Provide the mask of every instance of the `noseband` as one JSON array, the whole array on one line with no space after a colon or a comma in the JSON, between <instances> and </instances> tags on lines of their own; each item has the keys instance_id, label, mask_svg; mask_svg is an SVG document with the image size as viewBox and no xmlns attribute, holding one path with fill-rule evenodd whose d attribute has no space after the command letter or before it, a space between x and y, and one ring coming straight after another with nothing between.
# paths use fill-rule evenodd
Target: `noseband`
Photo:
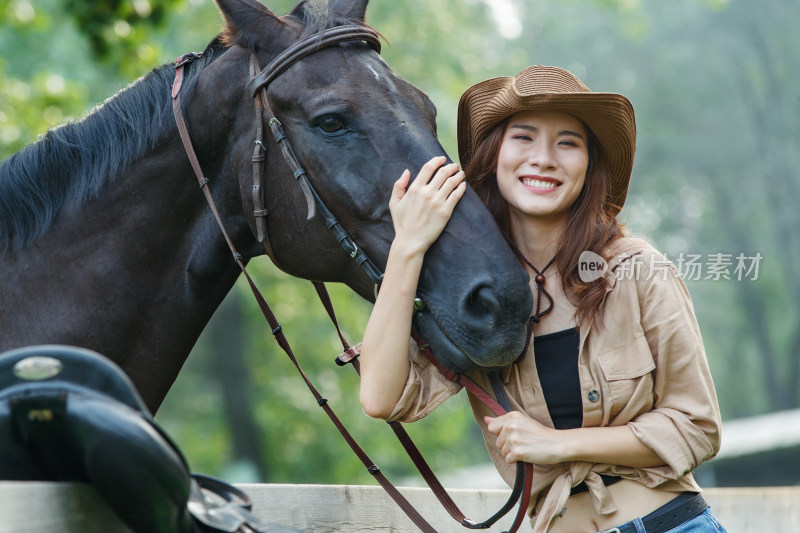
<instances>
[{"instance_id":1,"label":"noseband","mask_svg":"<svg viewBox=\"0 0 800 533\"><path fill-rule=\"evenodd\" d=\"M255 100L258 125L253 156L253 201L257 238L264 246L271 259L278 264L269 241L263 195L263 166L266 150L263 143L262 129L265 118L285 161L306 197L309 220L319 211L328 228L342 247L359 265L375 285L375 296L384 274L355 243L318 195L297 158L286 133L271 106L268 95L269 84L296 62L324 48L349 41L361 41L380 54L381 47L377 33L365 26L346 25L328 29L298 42L285 50L260 71L256 56L252 53L250 62L252 78L246 87ZM175 63L176 73L172 91L173 111L183 144L200 186L234 257L236 262L244 274L278 342L295 365L319 404L333 421L345 439L370 472L414 523L425 533L436 533L433 529L383 475L355 442L300 367L287 342L280 326L246 270L241 254L237 251L224 226L208 187L209 179L204 177L190 139L180 103L180 93L183 77L183 65L198 58L200 54L193 53L182 56ZM452 517L468 529L487 529L514 507L515 503L520 500L519 510L508 533L515 532L520 527L530 500L532 465L518 462L516 481L508 502L488 520L478 523L465 517L430 470L403 427L398 422L388 422L396 434L438 499ZM449 371L440 365L425 346L427 356L445 376L464 385L496 414L503 414L511 409L501 384L494 389L502 406L466 376ZM358 371L357 351L347 344L339 328L324 286L315 283L318 292L339 333L348 359L336 359L339 364L351 363ZM418 312L423 305L420 300L414 304Z\"/></svg>"}]
</instances>

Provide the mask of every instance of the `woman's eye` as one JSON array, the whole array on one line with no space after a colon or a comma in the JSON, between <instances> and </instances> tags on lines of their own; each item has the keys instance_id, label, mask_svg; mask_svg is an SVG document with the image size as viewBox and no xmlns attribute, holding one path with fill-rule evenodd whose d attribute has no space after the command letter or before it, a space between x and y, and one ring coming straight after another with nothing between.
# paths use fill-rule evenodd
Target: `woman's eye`
<instances>
[{"instance_id":1,"label":"woman's eye","mask_svg":"<svg viewBox=\"0 0 800 533\"><path fill-rule=\"evenodd\" d=\"M317 125L323 132L331 134L341 131L346 129L346 125L344 121L340 118L332 115L328 115L321 118L317 121Z\"/></svg>"}]
</instances>

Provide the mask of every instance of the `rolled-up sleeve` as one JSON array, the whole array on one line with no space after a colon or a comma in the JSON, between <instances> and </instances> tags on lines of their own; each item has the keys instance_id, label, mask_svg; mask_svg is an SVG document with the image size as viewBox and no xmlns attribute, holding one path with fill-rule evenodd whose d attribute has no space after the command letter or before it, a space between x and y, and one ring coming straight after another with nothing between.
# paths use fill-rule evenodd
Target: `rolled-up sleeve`
<instances>
[{"instance_id":1,"label":"rolled-up sleeve","mask_svg":"<svg viewBox=\"0 0 800 533\"><path fill-rule=\"evenodd\" d=\"M445 378L427 358L414 341L410 338L409 347L410 371L402 395L388 419L392 421L411 422L424 418L448 398L459 392L463 386Z\"/></svg>"},{"instance_id":2,"label":"rolled-up sleeve","mask_svg":"<svg viewBox=\"0 0 800 533\"><path fill-rule=\"evenodd\" d=\"M654 409L638 416L628 423L637 437L665 461L667 466L643 469L643 480L649 485L656 485L667 480L676 479L693 470L700 464L716 455L719 449L721 424L719 407L701 336L689 294L674 265L667 264L657 271L645 270L638 281L642 326L656 365L654 380ZM659 253L657 258L663 266L667 261Z\"/></svg>"}]
</instances>

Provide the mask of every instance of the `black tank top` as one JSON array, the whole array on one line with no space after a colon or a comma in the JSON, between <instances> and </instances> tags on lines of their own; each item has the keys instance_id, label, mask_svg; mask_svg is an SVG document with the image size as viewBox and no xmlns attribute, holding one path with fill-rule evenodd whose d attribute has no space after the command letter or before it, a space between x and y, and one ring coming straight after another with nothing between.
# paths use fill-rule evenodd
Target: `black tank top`
<instances>
[{"instance_id":1,"label":"black tank top","mask_svg":"<svg viewBox=\"0 0 800 533\"><path fill-rule=\"evenodd\" d=\"M558 332L534 337L535 362L545 401L550 415L556 429L572 429L582 427L582 400L578 367L579 345L579 333L576 327ZM607 486L620 481L622 477L601 474L602 481ZM588 491L586 483L582 482L570 489L572 495Z\"/></svg>"},{"instance_id":2,"label":"black tank top","mask_svg":"<svg viewBox=\"0 0 800 533\"><path fill-rule=\"evenodd\" d=\"M571 328L566 330L533 337L536 367L549 413L556 429L567 429L580 428L582 424L582 401L578 367L579 343L579 333L577 328Z\"/></svg>"}]
</instances>

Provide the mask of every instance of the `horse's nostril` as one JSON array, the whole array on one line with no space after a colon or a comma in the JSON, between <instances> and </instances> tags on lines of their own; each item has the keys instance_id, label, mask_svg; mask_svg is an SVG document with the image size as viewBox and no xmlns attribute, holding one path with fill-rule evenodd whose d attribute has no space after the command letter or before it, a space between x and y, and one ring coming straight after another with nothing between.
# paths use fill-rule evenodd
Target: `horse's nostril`
<instances>
[{"instance_id":1,"label":"horse's nostril","mask_svg":"<svg viewBox=\"0 0 800 533\"><path fill-rule=\"evenodd\" d=\"M489 284L483 282L478 284L471 290L466 293L461 303L460 316L463 323L468 327L472 329L490 329L494 327L497 316L501 309L499 300L496 293Z\"/></svg>"}]
</instances>

